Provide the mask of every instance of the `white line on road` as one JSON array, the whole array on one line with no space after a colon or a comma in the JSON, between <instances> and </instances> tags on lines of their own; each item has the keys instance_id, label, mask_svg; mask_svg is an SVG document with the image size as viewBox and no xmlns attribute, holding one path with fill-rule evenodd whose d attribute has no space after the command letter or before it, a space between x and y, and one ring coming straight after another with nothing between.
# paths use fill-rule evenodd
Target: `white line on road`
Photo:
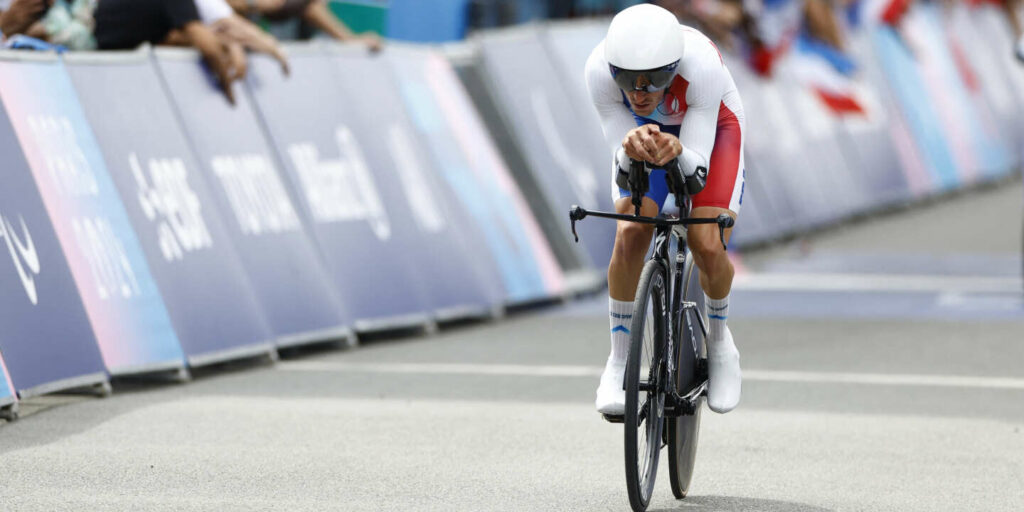
<instances>
[{"instance_id":1,"label":"white line on road","mask_svg":"<svg viewBox=\"0 0 1024 512\"><path fill-rule=\"evenodd\" d=\"M596 377L601 375L603 368L596 366L548 365L479 364L459 363L374 363L298 361L279 363L275 368L286 371L327 372L352 372L422 374L500 376L543 377ZM934 387L974 388L1013 390L1024 390L1024 378L904 374L851 373L757 370L743 370L744 381L838 384L851 384Z\"/></svg>"},{"instance_id":2,"label":"white line on road","mask_svg":"<svg viewBox=\"0 0 1024 512\"><path fill-rule=\"evenodd\" d=\"M1022 288L1021 278L1014 277L946 276L830 273L749 273L737 275L734 284L734 289L758 291L851 291L954 292L997 293L1019 293Z\"/></svg>"}]
</instances>

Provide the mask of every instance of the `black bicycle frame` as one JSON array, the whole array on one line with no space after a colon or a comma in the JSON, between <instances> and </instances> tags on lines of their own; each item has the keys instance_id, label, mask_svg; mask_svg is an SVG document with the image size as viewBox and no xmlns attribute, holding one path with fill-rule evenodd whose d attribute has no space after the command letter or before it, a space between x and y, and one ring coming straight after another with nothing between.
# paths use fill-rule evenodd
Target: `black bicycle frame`
<instances>
[{"instance_id":1,"label":"black bicycle frame","mask_svg":"<svg viewBox=\"0 0 1024 512\"><path fill-rule=\"evenodd\" d=\"M677 333L681 334L683 316L688 309L696 309L696 303L684 301L682 296L686 254L687 248L685 237L680 233L676 233L677 249L674 265L670 266L670 249L673 232L676 226L686 226L698 224L718 224L721 239L724 248L724 230L734 225L734 219L726 213L714 218L657 218L586 210L578 206L573 206L569 212L573 235L578 243L579 238L575 226L576 222L590 216L654 225L656 230L652 260L661 264L669 275L672 286L668 298L671 317L668 326L666 354L667 366L666 378L660 379L666 399L665 416L670 417L695 414L697 401L707 385L706 360L698 359L699 383L681 396L675 389L676 367ZM700 329L706 338L707 328L700 314L695 314ZM689 333L692 339L693 324L688 324Z\"/></svg>"}]
</instances>

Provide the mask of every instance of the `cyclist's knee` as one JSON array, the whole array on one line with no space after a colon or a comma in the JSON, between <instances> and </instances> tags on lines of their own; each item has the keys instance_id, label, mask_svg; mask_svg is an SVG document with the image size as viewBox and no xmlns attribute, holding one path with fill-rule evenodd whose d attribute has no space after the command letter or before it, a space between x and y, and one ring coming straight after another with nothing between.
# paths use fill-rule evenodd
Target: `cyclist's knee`
<instances>
[{"instance_id":1,"label":"cyclist's knee","mask_svg":"<svg viewBox=\"0 0 1024 512\"><path fill-rule=\"evenodd\" d=\"M723 266L728 266L729 262L726 256L726 251L718 235L718 230L715 226L713 230L698 230L697 236L693 236L689 237L690 249L693 254L695 259L702 270L708 274L715 274L719 272Z\"/></svg>"},{"instance_id":2,"label":"cyclist's knee","mask_svg":"<svg viewBox=\"0 0 1024 512\"><path fill-rule=\"evenodd\" d=\"M615 252L617 257L630 260L638 258L643 258L646 253L654 230L650 226L628 222L620 222L617 231L615 245Z\"/></svg>"}]
</instances>

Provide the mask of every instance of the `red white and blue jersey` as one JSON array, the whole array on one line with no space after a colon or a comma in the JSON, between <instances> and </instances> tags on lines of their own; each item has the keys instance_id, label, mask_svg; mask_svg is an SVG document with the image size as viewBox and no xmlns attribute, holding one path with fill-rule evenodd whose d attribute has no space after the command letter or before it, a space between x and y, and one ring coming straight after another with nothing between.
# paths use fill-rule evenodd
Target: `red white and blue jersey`
<instances>
[{"instance_id":1,"label":"red white and blue jersey","mask_svg":"<svg viewBox=\"0 0 1024 512\"><path fill-rule=\"evenodd\" d=\"M592 101L600 118L612 159L629 131L644 124L658 124L663 131L677 136L684 149L680 159L685 171L703 167L709 171L705 190L693 197L693 207L714 206L738 212L743 192L743 133L745 129L745 118L739 92L714 43L696 29L680 25L685 37L684 51L675 76L667 89L662 101L649 117L640 117L633 112L623 92L615 83L604 55L604 40L593 50L586 64L585 78ZM614 200L622 194L617 186L613 186Z\"/></svg>"}]
</instances>

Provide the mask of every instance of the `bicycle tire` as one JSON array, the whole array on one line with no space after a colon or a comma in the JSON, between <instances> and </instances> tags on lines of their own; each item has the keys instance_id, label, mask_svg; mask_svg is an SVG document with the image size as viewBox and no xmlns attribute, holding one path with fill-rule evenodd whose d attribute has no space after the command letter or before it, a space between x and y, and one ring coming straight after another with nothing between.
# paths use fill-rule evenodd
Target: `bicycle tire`
<instances>
[{"instance_id":1,"label":"bicycle tire","mask_svg":"<svg viewBox=\"0 0 1024 512\"><path fill-rule=\"evenodd\" d=\"M654 260L646 262L638 285L630 334L631 340L625 375L626 395L624 421L624 436L627 489L632 509L637 512L646 510L653 492L662 440L662 432L664 425L664 391L661 387L664 376L665 359L663 353L666 343L668 315L666 310L665 271L661 264ZM641 382L644 378L649 384L653 382L653 388L646 391L641 390Z\"/></svg>"},{"instance_id":2,"label":"bicycle tire","mask_svg":"<svg viewBox=\"0 0 1024 512\"><path fill-rule=\"evenodd\" d=\"M703 295L699 283L699 274L694 271L695 267L691 253L687 255L683 271L683 284L682 301L697 302L697 309L683 313L676 346L676 392L682 393L696 385L701 377L698 370L699 360L705 356L706 350L703 334L699 326L695 323L694 314L703 314ZM673 494L677 499L684 499L688 493L693 473L704 397L700 397L693 415L680 416L667 419L670 481ZM692 324L692 337L690 328Z\"/></svg>"}]
</instances>

